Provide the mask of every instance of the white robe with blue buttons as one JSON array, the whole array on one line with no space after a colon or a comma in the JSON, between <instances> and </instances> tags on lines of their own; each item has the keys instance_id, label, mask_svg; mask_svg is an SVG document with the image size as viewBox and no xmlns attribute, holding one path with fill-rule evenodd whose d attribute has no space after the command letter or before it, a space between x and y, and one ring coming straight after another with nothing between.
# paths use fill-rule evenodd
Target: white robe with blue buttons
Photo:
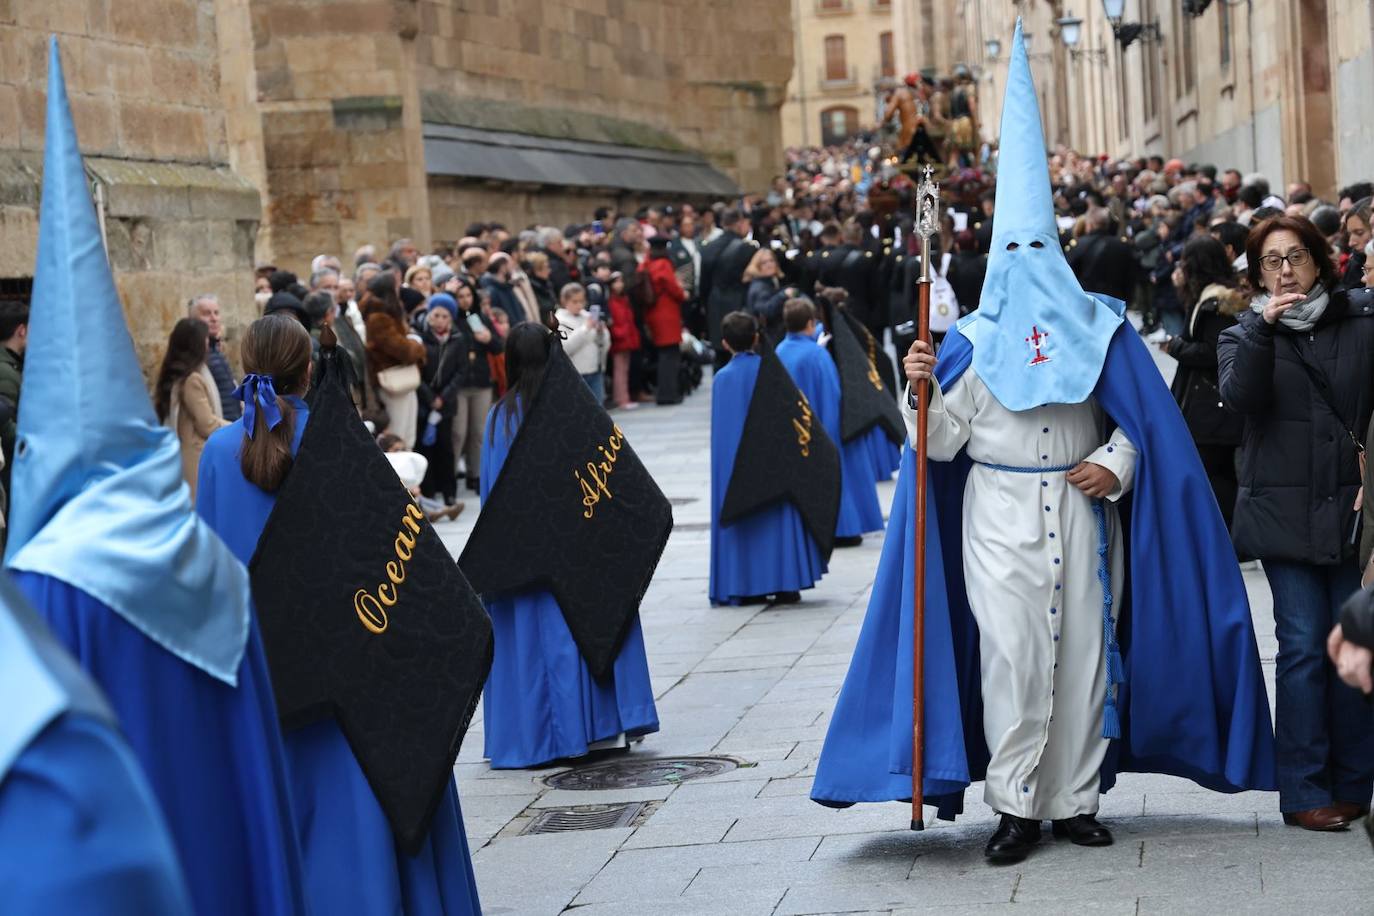
<instances>
[{"instance_id":1,"label":"white robe with blue buttons","mask_svg":"<svg viewBox=\"0 0 1374 916\"><path fill-rule=\"evenodd\" d=\"M1123 542L1115 502L1132 487L1137 450L1120 430L1107 435L1105 415L1094 399L1075 405L1052 404L1017 413L1004 408L970 367L945 393L933 384L928 434L930 459L947 462L965 447L975 463L966 486L963 511L963 564L970 607L979 627L985 735L991 755L985 786L985 801L997 812L1035 819L1059 819L1098 811L1099 770L1109 743L1103 736L1103 712L1107 686L1098 522L1091 499L1067 482L1065 472L1019 474L987 465L1046 469L1089 461L1111 470L1121 483L1105 502L1113 596L1121 595L1123 582ZM915 437L915 412L904 402L909 435Z\"/></svg>"}]
</instances>

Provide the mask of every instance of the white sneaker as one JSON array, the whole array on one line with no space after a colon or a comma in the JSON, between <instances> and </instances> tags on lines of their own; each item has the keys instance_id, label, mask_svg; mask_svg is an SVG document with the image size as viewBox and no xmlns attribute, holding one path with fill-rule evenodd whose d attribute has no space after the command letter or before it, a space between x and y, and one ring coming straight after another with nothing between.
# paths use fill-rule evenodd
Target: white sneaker
<instances>
[{"instance_id":1,"label":"white sneaker","mask_svg":"<svg viewBox=\"0 0 1374 916\"><path fill-rule=\"evenodd\" d=\"M1145 341L1152 344L1157 344L1167 339L1169 335L1167 331L1162 326L1144 337Z\"/></svg>"}]
</instances>

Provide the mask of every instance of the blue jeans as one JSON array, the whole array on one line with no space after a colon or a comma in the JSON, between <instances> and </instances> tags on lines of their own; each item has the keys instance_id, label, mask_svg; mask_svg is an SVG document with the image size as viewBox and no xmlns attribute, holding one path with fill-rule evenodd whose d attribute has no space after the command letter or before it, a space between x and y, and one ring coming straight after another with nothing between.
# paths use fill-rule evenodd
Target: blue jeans
<instances>
[{"instance_id":1,"label":"blue jeans","mask_svg":"<svg viewBox=\"0 0 1374 916\"><path fill-rule=\"evenodd\" d=\"M1368 807L1374 787L1374 716L1358 691L1343 684L1328 659L1325 646L1330 631L1339 620L1340 605L1360 586L1360 574L1354 562L1332 567L1266 560L1263 564L1273 597L1278 653L1276 665L1276 750L1281 811L1288 814L1346 801Z\"/></svg>"},{"instance_id":2,"label":"blue jeans","mask_svg":"<svg viewBox=\"0 0 1374 916\"><path fill-rule=\"evenodd\" d=\"M597 372L580 375L594 395L598 404L603 404L606 398L606 395L603 372Z\"/></svg>"}]
</instances>

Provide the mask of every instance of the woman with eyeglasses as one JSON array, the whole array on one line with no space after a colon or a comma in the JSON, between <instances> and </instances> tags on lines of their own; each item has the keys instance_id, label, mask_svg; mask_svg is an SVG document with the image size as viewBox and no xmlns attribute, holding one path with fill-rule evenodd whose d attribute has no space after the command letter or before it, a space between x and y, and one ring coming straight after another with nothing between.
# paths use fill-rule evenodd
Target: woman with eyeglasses
<instances>
[{"instance_id":1,"label":"woman with eyeglasses","mask_svg":"<svg viewBox=\"0 0 1374 916\"><path fill-rule=\"evenodd\" d=\"M1361 585L1357 559L1363 437L1374 411L1374 291L1339 289L1329 246L1319 230L1305 218L1280 215L1253 227L1246 244L1249 279L1260 295L1218 341L1219 389L1224 404L1245 417L1240 478L1232 532L1238 552L1261 559L1272 593L1278 651L1276 666L1276 731L1281 811L1286 823L1312 830L1340 830L1368 811L1374 784L1374 721L1358 692L1342 684L1326 657L1325 642L1338 620L1341 603Z\"/></svg>"}]
</instances>

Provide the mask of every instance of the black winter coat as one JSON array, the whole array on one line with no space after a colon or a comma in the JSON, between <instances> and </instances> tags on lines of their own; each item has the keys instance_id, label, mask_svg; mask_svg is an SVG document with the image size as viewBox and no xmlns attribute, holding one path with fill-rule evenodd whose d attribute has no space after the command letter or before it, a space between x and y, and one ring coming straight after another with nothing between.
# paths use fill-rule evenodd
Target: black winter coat
<instances>
[{"instance_id":1,"label":"black winter coat","mask_svg":"<svg viewBox=\"0 0 1374 916\"><path fill-rule=\"evenodd\" d=\"M1356 554L1353 504L1361 482L1357 451L1348 429L1362 436L1374 411L1374 290L1335 291L1320 322L1308 333L1266 323L1260 313L1242 313L1238 325L1220 334L1218 349L1220 392L1225 405L1245 416L1239 491L1232 532L1237 551L1246 556L1327 566L1352 561ZM1318 385L1330 388L1329 406Z\"/></svg>"},{"instance_id":2,"label":"black winter coat","mask_svg":"<svg viewBox=\"0 0 1374 916\"><path fill-rule=\"evenodd\" d=\"M719 347L721 336L721 322L727 313L746 308L747 288L743 275L758 248L756 244L743 238L731 230L727 230L702 250L702 276L701 289L707 300L707 326L712 344Z\"/></svg>"},{"instance_id":3,"label":"black winter coat","mask_svg":"<svg viewBox=\"0 0 1374 916\"><path fill-rule=\"evenodd\" d=\"M1133 247L1115 236L1102 231L1082 236L1067 254L1067 260L1085 291L1105 294L1129 303L1134 294L1139 267Z\"/></svg>"},{"instance_id":4,"label":"black winter coat","mask_svg":"<svg viewBox=\"0 0 1374 916\"><path fill-rule=\"evenodd\" d=\"M1204 288L1182 333L1170 340L1167 351L1179 364L1171 388L1195 443L1201 445L1239 446L1243 437L1244 419L1224 405L1218 389L1218 341L1222 332L1235 325L1246 304L1239 293L1218 284Z\"/></svg>"}]
</instances>

